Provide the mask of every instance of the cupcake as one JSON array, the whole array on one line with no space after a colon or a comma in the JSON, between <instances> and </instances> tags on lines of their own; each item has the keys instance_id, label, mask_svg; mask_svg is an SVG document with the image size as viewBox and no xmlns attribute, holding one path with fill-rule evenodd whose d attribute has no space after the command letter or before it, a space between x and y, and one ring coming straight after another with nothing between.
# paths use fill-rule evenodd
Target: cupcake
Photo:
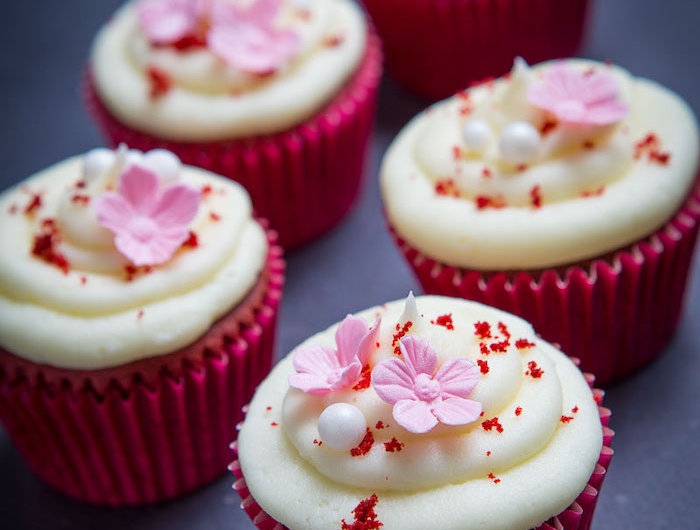
<instances>
[{"instance_id":1,"label":"cupcake","mask_svg":"<svg viewBox=\"0 0 700 530\"><path fill-rule=\"evenodd\" d=\"M366 152L371 131L381 71L381 47L360 9L350 0L303 1L299 0L210 0L135 0L124 5L98 32L91 51L84 86L86 106L109 141L116 145L121 142L142 150L165 148L177 154L185 164L195 165L238 181L249 191L256 211L278 231L280 244L287 249L307 243L329 231L349 213L361 188Z\"/></svg>"},{"instance_id":2,"label":"cupcake","mask_svg":"<svg viewBox=\"0 0 700 530\"><path fill-rule=\"evenodd\" d=\"M409 5L403 0L361 0L367 9L383 41L388 72L402 85L416 94L433 99L448 97L472 82L499 75L508 70L514 56L522 56L531 63L572 56L580 46L585 30L589 0L412 0Z\"/></svg>"},{"instance_id":3,"label":"cupcake","mask_svg":"<svg viewBox=\"0 0 700 530\"><path fill-rule=\"evenodd\" d=\"M271 367L277 310L280 304L284 265L273 233L251 215L250 197L239 184L201 169L182 165L175 155L161 149L144 153L121 146L117 151L99 149L65 160L26 179L0 195L0 421L33 472L48 485L77 500L106 505L134 505L167 500L196 489L224 473L230 459L229 444L244 405Z\"/></svg>"},{"instance_id":4,"label":"cupcake","mask_svg":"<svg viewBox=\"0 0 700 530\"><path fill-rule=\"evenodd\" d=\"M677 326L698 228L700 189L696 180L698 169L698 129L693 113L681 98L652 81L633 77L620 67L583 60L554 61L531 68L519 58L509 76L471 88L420 113L396 136L381 165L381 188L388 224L401 250L427 293L464 297L492 305L525 318L545 340L558 343L567 354L580 358L582 370L594 373L601 386L625 376L651 362L662 352Z\"/></svg>"},{"instance_id":5,"label":"cupcake","mask_svg":"<svg viewBox=\"0 0 700 530\"><path fill-rule=\"evenodd\" d=\"M393 529L436 528L443 530L493 529L588 529L605 472L610 461L612 432L606 426L610 413L599 406L602 392L591 390L588 380L568 357L538 337L526 322L505 312L470 301L447 297L409 298L365 310L306 340L283 359L257 389L234 445L238 457L231 466L245 510L258 528L319 529Z\"/></svg>"}]
</instances>

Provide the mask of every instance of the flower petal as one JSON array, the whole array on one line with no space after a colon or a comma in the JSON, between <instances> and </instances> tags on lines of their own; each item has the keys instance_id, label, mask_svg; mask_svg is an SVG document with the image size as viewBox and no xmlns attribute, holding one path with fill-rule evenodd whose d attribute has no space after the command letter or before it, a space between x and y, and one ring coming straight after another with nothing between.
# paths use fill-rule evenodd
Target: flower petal
<instances>
[{"instance_id":1,"label":"flower petal","mask_svg":"<svg viewBox=\"0 0 700 530\"><path fill-rule=\"evenodd\" d=\"M151 41L157 44L166 44L174 42L194 31L197 23L196 3L189 0L145 0L136 4L138 21L141 28Z\"/></svg>"},{"instance_id":2,"label":"flower petal","mask_svg":"<svg viewBox=\"0 0 700 530\"><path fill-rule=\"evenodd\" d=\"M357 348L357 356L362 366L368 365L370 353L375 349L380 329L381 321L381 316L378 316L368 333L365 334Z\"/></svg>"},{"instance_id":3,"label":"flower petal","mask_svg":"<svg viewBox=\"0 0 700 530\"><path fill-rule=\"evenodd\" d=\"M337 379L331 383L331 390L333 391L342 390L353 386L358 380L363 367L359 362L355 362L347 366L346 366Z\"/></svg>"},{"instance_id":4,"label":"flower petal","mask_svg":"<svg viewBox=\"0 0 700 530\"><path fill-rule=\"evenodd\" d=\"M433 375L437 361L437 356L434 350L428 341L420 337L410 335L402 338L399 342L400 351L407 366L414 379L417 374L422 373Z\"/></svg>"},{"instance_id":5,"label":"flower petal","mask_svg":"<svg viewBox=\"0 0 700 530\"><path fill-rule=\"evenodd\" d=\"M400 400L406 399L411 400L416 399L414 388L414 379L405 363L399 359L395 358L391 358L380 362L373 369L371 375L372 386L379 397L388 403L393 404Z\"/></svg>"},{"instance_id":6,"label":"flower petal","mask_svg":"<svg viewBox=\"0 0 700 530\"><path fill-rule=\"evenodd\" d=\"M119 192L131 205L136 214L150 215L157 203L159 190L159 183L157 175L149 169L136 165L130 165L122 174L119 183Z\"/></svg>"},{"instance_id":7,"label":"flower petal","mask_svg":"<svg viewBox=\"0 0 700 530\"><path fill-rule=\"evenodd\" d=\"M438 421L436 417L431 412L428 404L422 401L405 400L401 400L394 405L392 412L394 419L404 428L410 432L419 434L428 432L437 425Z\"/></svg>"},{"instance_id":8,"label":"flower petal","mask_svg":"<svg viewBox=\"0 0 700 530\"><path fill-rule=\"evenodd\" d=\"M457 397L464 398L468 397L480 379L481 375L480 370L477 365L465 358L456 358L448 361L443 364L435 375L434 379L439 382L442 393Z\"/></svg>"},{"instance_id":9,"label":"flower petal","mask_svg":"<svg viewBox=\"0 0 700 530\"><path fill-rule=\"evenodd\" d=\"M99 224L115 233L125 230L129 220L134 214L133 208L119 193L109 192L95 198L93 205L97 214Z\"/></svg>"},{"instance_id":10,"label":"flower petal","mask_svg":"<svg viewBox=\"0 0 700 530\"><path fill-rule=\"evenodd\" d=\"M317 374L303 373L297 373L289 376L288 381L289 385L311 395L323 395L329 393L331 390L330 384L327 382L326 378L322 377Z\"/></svg>"},{"instance_id":11,"label":"flower petal","mask_svg":"<svg viewBox=\"0 0 700 530\"><path fill-rule=\"evenodd\" d=\"M161 195L151 214L152 219L156 221L163 228L173 228L177 227L184 230L195 217L199 208L200 198L200 192L190 186L183 184L174 184L167 187Z\"/></svg>"},{"instance_id":12,"label":"flower petal","mask_svg":"<svg viewBox=\"0 0 700 530\"><path fill-rule=\"evenodd\" d=\"M368 333L368 326L364 319L350 315L347 315L337 328L335 335L335 340L337 345L339 362L344 366L349 365L357 356L358 348L363 339Z\"/></svg>"},{"instance_id":13,"label":"flower petal","mask_svg":"<svg viewBox=\"0 0 700 530\"><path fill-rule=\"evenodd\" d=\"M325 377L332 372L340 368L336 353L333 349L323 346L310 346L310 347L297 349L293 356L293 366L297 372L315 374Z\"/></svg>"},{"instance_id":14,"label":"flower petal","mask_svg":"<svg viewBox=\"0 0 700 530\"><path fill-rule=\"evenodd\" d=\"M436 400L432 405L432 412L437 418L441 422L448 425L462 425L470 423L478 419L482 411L482 404L476 401L454 397L443 400Z\"/></svg>"}]
</instances>

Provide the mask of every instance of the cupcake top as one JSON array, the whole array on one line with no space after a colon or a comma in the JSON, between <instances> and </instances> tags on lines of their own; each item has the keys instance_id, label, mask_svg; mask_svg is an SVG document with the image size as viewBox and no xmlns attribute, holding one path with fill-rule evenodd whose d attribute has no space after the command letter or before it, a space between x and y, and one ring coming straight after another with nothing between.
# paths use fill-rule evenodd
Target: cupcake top
<instances>
[{"instance_id":1,"label":"cupcake top","mask_svg":"<svg viewBox=\"0 0 700 530\"><path fill-rule=\"evenodd\" d=\"M91 71L97 91L106 107L119 119L129 126L162 138L183 141L206 141L246 137L283 131L303 121L317 111L337 93L358 66L365 49L367 28L362 13L353 2L346 0L135 0L124 5L97 35L91 53Z\"/></svg>"},{"instance_id":2,"label":"cupcake top","mask_svg":"<svg viewBox=\"0 0 700 530\"><path fill-rule=\"evenodd\" d=\"M291 529L354 528L352 518L371 513L372 528L398 529L413 528L526 530L565 510L584 489L596 465L602 446L602 429L596 403L584 377L568 357L536 336L528 323L512 315L468 300L434 296L410 297L405 301L397 301L363 311L308 339L281 361L257 390L238 437L239 462L249 491L267 514Z\"/></svg>"},{"instance_id":3,"label":"cupcake top","mask_svg":"<svg viewBox=\"0 0 700 530\"><path fill-rule=\"evenodd\" d=\"M164 149L143 153L122 147L115 151L100 148L64 161L34 175L0 194L0 345L12 353L32 361L64 368L85 369L105 368L173 351L192 343L218 319L240 302L255 284L265 264L268 240L261 226L251 216L252 208L248 195L239 184L206 171L182 165L177 157Z\"/></svg>"},{"instance_id":4,"label":"cupcake top","mask_svg":"<svg viewBox=\"0 0 700 530\"><path fill-rule=\"evenodd\" d=\"M633 77L620 67L583 60L546 62L531 68L518 58L510 75L465 90L417 115L399 134L386 153L381 170L381 187L389 221L400 237L426 255L450 265L483 270L531 269L563 265L605 254L652 234L675 214L691 189L698 169L698 133L696 121L688 105L676 95L652 81Z\"/></svg>"}]
</instances>

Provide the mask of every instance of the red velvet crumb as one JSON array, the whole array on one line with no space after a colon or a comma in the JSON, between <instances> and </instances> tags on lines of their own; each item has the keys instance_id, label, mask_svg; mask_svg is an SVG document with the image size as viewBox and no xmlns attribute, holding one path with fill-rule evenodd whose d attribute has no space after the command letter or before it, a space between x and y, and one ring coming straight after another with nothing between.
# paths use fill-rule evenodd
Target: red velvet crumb
<instances>
[{"instance_id":1,"label":"red velvet crumb","mask_svg":"<svg viewBox=\"0 0 700 530\"><path fill-rule=\"evenodd\" d=\"M480 349L480 353L484 355L488 355L491 353L486 343L482 342L480 342L479 345Z\"/></svg>"},{"instance_id":2,"label":"red velvet crumb","mask_svg":"<svg viewBox=\"0 0 700 530\"><path fill-rule=\"evenodd\" d=\"M486 431L490 431L494 429L499 433L503 433L503 428L499 421L498 417L493 418L482 421L482 428Z\"/></svg>"},{"instance_id":3,"label":"red velvet crumb","mask_svg":"<svg viewBox=\"0 0 700 530\"><path fill-rule=\"evenodd\" d=\"M212 189L211 185L207 185L209 184L202 186L201 190L201 194L204 198L205 197L211 194L213 190Z\"/></svg>"},{"instance_id":4,"label":"red velvet crumb","mask_svg":"<svg viewBox=\"0 0 700 530\"><path fill-rule=\"evenodd\" d=\"M399 344L400 339L404 337L409 331L412 326L412 321L408 321L402 326L397 323L395 328L398 333L393 334L392 343L393 350L395 355L401 355Z\"/></svg>"},{"instance_id":5,"label":"red velvet crumb","mask_svg":"<svg viewBox=\"0 0 700 530\"><path fill-rule=\"evenodd\" d=\"M474 334L481 339L491 338L491 327L489 323L480 321L474 324L475 330Z\"/></svg>"},{"instance_id":6,"label":"red velvet crumb","mask_svg":"<svg viewBox=\"0 0 700 530\"><path fill-rule=\"evenodd\" d=\"M137 319L139 320L143 318L144 313L143 309L140 309L137 314Z\"/></svg>"},{"instance_id":7,"label":"red velvet crumb","mask_svg":"<svg viewBox=\"0 0 700 530\"><path fill-rule=\"evenodd\" d=\"M586 191L582 192L581 196L585 198L589 197L598 196L602 195L605 190L605 186L602 186L592 191Z\"/></svg>"},{"instance_id":8,"label":"red velvet crumb","mask_svg":"<svg viewBox=\"0 0 700 530\"><path fill-rule=\"evenodd\" d=\"M150 90L149 95L151 99L156 99L166 94L171 88L172 82L169 76L161 70L153 66L150 66L147 71L150 84Z\"/></svg>"},{"instance_id":9,"label":"red velvet crumb","mask_svg":"<svg viewBox=\"0 0 700 530\"><path fill-rule=\"evenodd\" d=\"M484 166L482 170L481 175L482 177L488 179L492 177L492 172L489 167Z\"/></svg>"},{"instance_id":10,"label":"red velvet crumb","mask_svg":"<svg viewBox=\"0 0 700 530\"><path fill-rule=\"evenodd\" d=\"M197 235L193 232L189 231L188 237L182 244L183 247L197 248L199 244Z\"/></svg>"},{"instance_id":11,"label":"red velvet crumb","mask_svg":"<svg viewBox=\"0 0 700 530\"><path fill-rule=\"evenodd\" d=\"M397 441L398 440L394 437L388 442L384 443L386 453L387 452L400 452L403 448L405 444Z\"/></svg>"},{"instance_id":12,"label":"red velvet crumb","mask_svg":"<svg viewBox=\"0 0 700 530\"><path fill-rule=\"evenodd\" d=\"M85 205L87 205L90 201L90 197L87 195L80 194L76 194L71 197L71 202L78 204Z\"/></svg>"},{"instance_id":13,"label":"red velvet crumb","mask_svg":"<svg viewBox=\"0 0 700 530\"><path fill-rule=\"evenodd\" d=\"M587 150L591 150L595 148L595 144L594 142L590 140L587 140L583 142L582 147Z\"/></svg>"},{"instance_id":14,"label":"red velvet crumb","mask_svg":"<svg viewBox=\"0 0 700 530\"><path fill-rule=\"evenodd\" d=\"M491 456L491 454L492 454L490 450L486 452L486 456L489 457L487 456Z\"/></svg>"},{"instance_id":15,"label":"red velvet crumb","mask_svg":"<svg viewBox=\"0 0 700 530\"><path fill-rule=\"evenodd\" d=\"M530 376L535 379L539 379L544 373L542 369L538 367L537 363L534 361L528 361L528 369L525 373L526 376Z\"/></svg>"},{"instance_id":16,"label":"red velvet crumb","mask_svg":"<svg viewBox=\"0 0 700 530\"><path fill-rule=\"evenodd\" d=\"M579 409L578 406L574 406L571 411L574 415L575 414L577 413Z\"/></svg>"},{"instance_id":17,"label":"red velvet crumb","mask_svg":"<svg viewBox=\"0 0 700 530\"><path fill-rule=\"evenodd\" d=\"M478 195L475 199L477 209L482 210L482 209L491 208L499 209L504 207L507 205L504 198L502 196L498 196Z\"/></svg>"},{"instance_id":18,"label":"red velvet crumb","mask_svg":"<svg viewBox=\"0 0 700 530\"><path fill-rule=\"evenodd\" d=\"M535 208L541 208L542 204L542 196L541 189L540 185L535 185L530 191L531 205Z\"/></svg>"},{"instance_id":19,"label":"red velvet crumb","mask_svg":"<svg viewBox=\"0 0 700 530\"><path fill-rule=\"evenodd\" d=\"M655 163L662 165L667 165L670 160L670 153L661 151L661 141L654 133L650 133L635 144L635 151L634 158L638 160L643 159L646 154L648 162Z\"/></svg>"},{"instance_id":20,"label":"red velvet crumb","mask_svg":"<svg viewBox=\"0 0 700 530\"><path fill-rule=\"evenodd\" d=\"M431 321L431 324L443 326L448 330L454 330L453 320L451 314L446 314L437 317L436 319Z\"/></svg>"},{"instance_id":21,"label":"red velvet crumb","mask_svg":"<svg viewBox=\"0 0 700 530\"><path fill-rule=\"evenodd\" d=\"M366 455L371 449L374 443L374 438L369 428L367 428L365 436L356 448L351 449L350 453L352 457L362 456Z\"/></svg>"},{"instance_id":22,"label":"red velvet crumb","mask_svg":"<svg viewBox=\"0 0 700 530\"><path fill-rule=\"evenodd\" d=\"M360 378L356 384L352 388L356 391L364 390L370 387L371 381L371 370L369 365L365 365L362 370Z\"/></svg>"},{"instance_id":23,"label":"red velvet crumb","mask_svg":"<svg viewBox=\"0 0 700 530\"><path fill-rule=\"evenodd\" d=\"M497 484L502 480L498 478L492 473L489 473L488 476L488 478L492 480L494 484Z\"/></svg>"},{"instance_id":24,"label":"red velvet crumb","mask_svg":"<svg viewBox=\"0 0 700 530\"><path fill-rule=\"evenodd\" d=\"M511 335L507 327L504 323L499 321L498 323L498 327L499 331L506 339L510 339Z\"/></svg>"},{"instance_id":25,"label":"red velvet crumb","mask_svg":"<svg viewBox=\"0 0 700 530\"><path fill-rule=\"evenodd\" d=\"M522 412L522 407L518 406L514 411L514 413L516 416L520 416Z\"/></svg>"},{"instance_id":26,"label":"red velvet crumb","mask_svg":"<svg viewBox=\"0 0 700 530\"><path fill-rule=\"evenodd\" d=\"M374 509L378 502L378 498L376 494L372 494L369 498L361 501L353 511L354 519L353 523L347 523L344 518L342 521L341 530L375 530L383 526L383 523L377 520L377 515Z\"/></svg>"},{"instance_id":27,"label":"red velvet crumb","mask_svg":"<svg viewBox=\"0 0 700 530\"><path fill-rule=\"evenodd\" d=\"M377 430L381 430L388 427L388 425L386 425L382 422L384 421L379 420L375 425L375 427Z\"/></svg>"},{"instance_id":28,"label":"red velvet crumb","mask_svg":"<svg viewBox=\"0 0 700 530\"><path fill-rule=\"evenodd\" d=\"M507 339L499 342L495 342L490 344L490 350L493 352L501 353L505 353L510 345L510 343Z\"/></svg>"},{"instance_id":29,"label":"red velvet crumb","mask_svg":"<svg viewBox=\"0 0 700 530\"><path fill-rule=\"evenodd\" d=\"M540 128L540 135L545 136L551 132L558 125L558 121L550 118L544 121Z\"/></svg>"},{"instance_id":30,"label":"red velvet crumb","mask_svg":"<svg viewBox=\"0 0 700 530\"><path fill-rule=\"evenodd\" d=\"M561 422L566 424L570 422L570 421L574 419L573 417L569 416L562 415L560 419Z\"/></svg>"},{"instance_id":31,"label":"red velvet crumb","mask_svg":"<svg viewBox=\"0 0 700 530\"><path fill-rule=\"evenodd\" d=\"M489 373L490 367L489 369L488 361L480 359L477 359L477 363L480 369L481 374L485 375Z\"/></svg>"},{"instance_id":32,"label":"red velvet crumb","mask_svg":"<svg viewBox=\"0 0 700 530\"><path fill-rule=\"evenodd\" d=\"M279 425L278 423L273 421L274 422L272 422L269 424L273 427L275 427Z\"/></svg>"},{"instance_id":33,"label":"red velvet crumb","mask_svg":"<svg viewBox=\"0 0 700 530\"><path fill-rule=\"evenodd\" d=\"M445 179L436 181L434 188L436 194L442 196L460 197L460 192L454 180L452 179Z\"/></svg>"},{"instance_id":34,"label":"red velvet crumb","mask_svg":"<svg viewBox=\"0 0 700 530\"><path fill-rule=\"evenodd\" d=\"M516 340L515 344L516 348L521 349L526 349L531 348L535 346L535 343L530 342L526 339L525 338L521 338Z\"/></svg>"},{"instance_id":35,"label":"red velvet crumb","mask_svg":"<svg viewBox=\"0 0 700 530\"><path fill-rule=\"evenodd\" d=\"M209 215L210 219L215 222L218 222L221 218L222 217L218 214L214 212L210 212Z\"/></svg>"},{"instance_id":36,"label":"red velvet crumb","mask_svg":"<svg viewBox=\"0 0 700 530\"><path fill-rule=\"evenodd\" d=\"M42 199L40 193L31 193L30 199L25 208L24 209L24 215L30 215L34 214L37 210L41 208L42 204Z\"/></svg>"},{"instance_id":37,"label":"red velvet crumb","mask_svg":"<svg viewBox=\"0 0 700 530\"><path fill-rule=\"evenodd\" d=\"M313 442L314 445L321 446L323 442L317 439L314 439Z\"/></svg>"},{"instance_id":38,"label":"red velvet crumb","mask_svg":"<svg viewBox=\"0 0 700 530\"><path fill-rule=\"evenodd\" d=\"M60 242L60 236L54 220L50 219L45 219L41 225L41 231L34 236L34 240L31 252L34 256L46 262L59 268L65 274L70 273L70 265L67 259L62 253L58 252L57 247Z\"/></svg>"},{"instance_id":39,"label":"red velvet crumb","mask_svg":"<svg viewBox=\"0 0 700 530\"><path fill-rule=\"evenodd\" d=\"M328 36L324 39L323 44L327 47L336 47L340 45L344 42L345 38L343 35L336 34Z\"/></svg>"}]
</instances>

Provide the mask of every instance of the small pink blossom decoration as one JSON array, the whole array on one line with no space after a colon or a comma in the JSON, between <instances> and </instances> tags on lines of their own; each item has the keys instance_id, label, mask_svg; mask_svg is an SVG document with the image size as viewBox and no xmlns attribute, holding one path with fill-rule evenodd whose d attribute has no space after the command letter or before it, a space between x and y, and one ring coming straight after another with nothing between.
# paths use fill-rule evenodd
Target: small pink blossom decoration
<instances>
[{"instance_id":1,"label":"small pink blossom decoration","mask_svg":"<svg viewBox=\"0 0 700 530\"><path fill-rule=\"evenodd\" d=\"M559 62L545 72L539 83L532 85L528 91L528 101L535 106L548 111L561 121L566 123L586 125L609 125L620 121L628 112L628 105L619 98L619 92L616 80L613 76L597 70L580 71L564 62Z\"/></svg>"},{"instance_id":2,"label":"small pink blossom decoration","mask_svg":"<svg viewBox=\"0 0 700 530\"><path fill-rule=\"evenodd\" d=\"M280 0L257 0L244 9L229 0L142 0L137 6L137 15L141 28L154 44L174 44L188 36L202 41L211 51L229 65L254 74L265 75L274 72L297 51L300 45L299 36L293 30L278 28L275 24L281 5Z\"/></svg>"},{"instance_id":3,"label":"small pink blossom decoration","mask_svg":"<svg viewBox=\"0 0 700 530\"><path fill-rule=\"evenodd\" d=\"M293 358L293 365L297 373L289 376L289 385L312 395L323 395L333 391L343 390L353 386L358 380L363 368L368 362L370 353L375 346L380 326L380 317L376 320L375 324L368 330L366 322L361 318L348 315L339 326L335 335L337 350L323 346L312 346L297 350Z\"/></svg>"},{"instance_id":4,"label":"small pink blossom decoration","mask_svg":"<svg viewBox=\"0 0 700 530\"><path fill-rule=\"evenodd\" d=\"M200 192L193 188L183 184L171 184L161 189L157 175L153 171L137 165L130 165L121 176L117 192L108 192L98 197L94 202L99 224L107 228L115 234L114 243L119 252L137 266L162 264L168 260L189 236L189 224L196 215L200 200Z\"/></svg>"},{"instance_id":5,"label":"small pink blossom decoration","mask_svg":"<svg viewBox=\"0 0 700 530\"><path fill-rule=\"evenodd\" d=\"M382 400L393 405L393 417L403 427L411 433L426 433L436 426L438 421L448 425L463 425L475 421L483 410L479 402L467 399L480 379L480 371L476 364L465 358L452 359L446 362L436 371L437 359L436 352L426 340L415 336L401 338L399 345L403 360L396 358L387 359L379 363L374 367L371 378L373 388Z\"/></svg>"}]
</instances>

